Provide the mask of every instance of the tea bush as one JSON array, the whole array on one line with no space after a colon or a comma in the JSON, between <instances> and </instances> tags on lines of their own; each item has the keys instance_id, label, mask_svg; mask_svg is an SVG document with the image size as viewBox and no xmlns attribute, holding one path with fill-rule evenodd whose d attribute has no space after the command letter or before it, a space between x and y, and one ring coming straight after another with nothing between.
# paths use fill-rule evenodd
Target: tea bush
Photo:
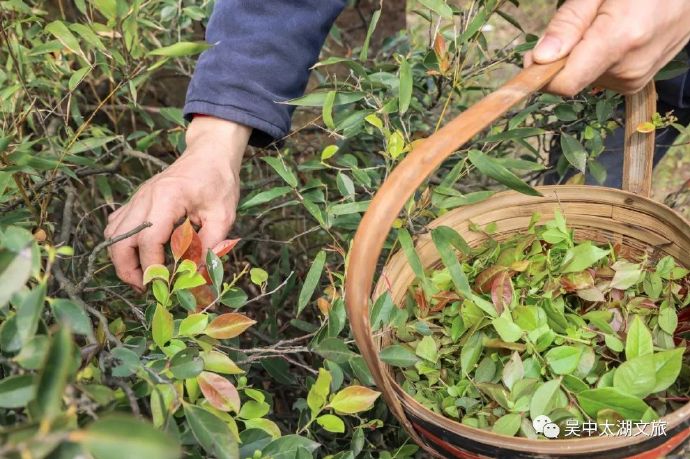
<instances>
[{"instance_id":1,"label":"tea bush","mask_svg":"<svg viewBox=\"0 0 690 459\"><path fill-rule=\"evenodd\" d=\"M460 8L442 0L420 0L412 5L413 31L388 37L380 51L369 52L369 38L381 14L370 17L367 40L340 56L327 55L315 66L316 89L293 103L314 120L290 135L285 144L247 153L242 173L242 197L232 239L207 254L201 254L191 224L182 222L171 242L170 263L147 270L148 292L140 297L116 280L106 250L114 242L144 228L104 241L102 234L108 213L121 204L142 182L171 163L185 148L180 95L194 67L195 56L208 47L201 34L212 7L212 1L166 0L2 0L0 62L0 457L59 458L90 454L98 458L169 458L184 452L185 457L357 458L405 458L419 454L373 390L373 381L349 334L343 300L344 269L350 242L363 212L384 178L416 143L513 73L536 40L512 15L519 1L478 0ZM456 154L411 199L395 225L417 234L427 221L453 208L482 200L504 185L529 194L545 170L544 151L558 142L566 152L556 170L587 169L601 179L605 173L595 160L603 148L602 138L616 125L617 96L596 90L569 101L550 95L534 96ZM372 324L388 324L392 308L372 309ZM497 25L511 32L511 43L496 43L490 30ZM334 27L331 42L338 43L345 32ZM388 248L396 248L394 231Z\"/></svg>"}]
</instances>

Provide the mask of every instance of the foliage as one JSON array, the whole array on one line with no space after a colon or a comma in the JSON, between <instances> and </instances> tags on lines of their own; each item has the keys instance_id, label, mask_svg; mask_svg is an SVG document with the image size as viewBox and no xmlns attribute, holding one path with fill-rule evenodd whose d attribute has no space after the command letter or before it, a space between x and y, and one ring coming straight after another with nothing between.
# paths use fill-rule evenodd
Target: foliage
<instances>
[{"instance_id":1,"label":"foliage","mask_svg":"<svg viewBox=\"0 0 690 459\"><path fill-rule=\"evenodd\" d=\"M487 236L487 241L471 250L460 235L447 226L432 229L432 238L443 258L443 265L422 274L407 297L404 308L395 310L391 317L398 343L381 350L382 360L401 369L403 389L428 408L469 425L512 436L539 438L532 421L545 414L566 434L566 424L608 420L611 426L619 420L648 421L676 410L688 400L688 362L684 358L686 325L682 325L690 300L690 271L680 266L669 255L654 263L619 245L598 245L590 241L575 241L574 234L558 209L553 220L537 225L542 218L536 213L527 231L505 240L495 240L492 228L473 228ZM461 241L457 255L449 241ZM412 250L407 257L417 257Z\"/></svg>"},{"instance_id":2,"label":"foliage","mask_svg":"<svg viewBox=\"0 0 690 459\"><path fill-rule=\"evenodd\" d=\"M293 103L322 118L291 136L284 147L249 152L242 171L242 195L233 232L242 237L206 254L188 253L195 237L185 222L172 238L170 263L146 270L149 291L140 297L116 281L102 236L108 215L144 181L174 160L184 149L181 89L192 72L196 55L207 47L200 34L213 6L209 0L79 0L72 2L1 0L0 61L0 456L69 457L88 452L97 457L169 457L178 444L189 456L302 458L313 454L341 458L406 458L418 452L370 389L372 378L349 336L342 293L348 244L374 192L390 171L418 141L487 92L521 64L521 55L536 42L511 15L510 1L481 0L461 9L436 0L413 5L414 33L389 36L379 51L369 50L370 36L340 57L328 56L315 66L316 90ZM540 152L560 134L567 152L556 168L562 173L569 164L604 176L596 161L605 135L612 127L618 98L608 93L586 93L571 101L548 95L535 96L451 158L410 202L395 225L416 234L426 222L452 208L485 199L501 184L528 192L545 171ZM517 39L509 45L492 43L490 24L508 28ZM379 330L392 304L377 303L371 313ZM347 31L334 27L330 44L348 47ZM370 35L381 15L377 12L369 23ZM397 352L403 362L417 356Z\"/></svg>"}]
</instances>

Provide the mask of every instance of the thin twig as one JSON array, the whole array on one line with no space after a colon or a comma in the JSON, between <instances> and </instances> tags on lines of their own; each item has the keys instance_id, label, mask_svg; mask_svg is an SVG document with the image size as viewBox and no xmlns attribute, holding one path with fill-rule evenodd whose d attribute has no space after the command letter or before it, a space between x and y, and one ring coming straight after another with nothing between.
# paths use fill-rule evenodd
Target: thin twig
<instances>
[{"instance_id":1,"label":"thin twig","mask_svg":"<svg viewBox=\"0 0 690 459\"><path fill-rule=\"evenodd\" d=\"M285 286L294 273L294 271L291 271L284 281L275 288L272 290L255 297L245 303L245 306L252 303L257 301L267 296L269 296L276 292Z\"/></svg>"},{"instance_id":2,"label":"thin twig","mask_svg":"<svg viewBox=\"0 0 690 459\"><path fill-rule=\"evenodd\" d=\"M123 391L127 397L132 413L137 417L141 417L141 413L138 405L136 396L133 391L131 387L123 381L114 378L107 381L109 382L123 390Z\"/></svg>"},{"instance_id":3,"label":"thin twig","mask_svg":"<svg viewBox=\"0 0 690 459\"><path fill-rule=\"evenodd\" d=\"M61 229L56 241L59 244L69 244L72 228L73 209L76 196L76 190L72 186L68 186L67 195L63 209Z\"/></svg>"},{"instance_id":4,"label":"thin twig","mask_svg":"<svg viewBox=\"0 0 690 459\"><path fill-rule=\"evenodd\" d=\"M150 162L155 165L162 169L166 169L169 165L169 164L158 158L151 155L147 153L132 149L126 147L124 151L125 155L135 158L144 160Z\"/></svg>"},{"instance_id":5,"label":"thin twig","mask_svg":"<svg viewBox=\"0 0 690 459\"><path fill-rule=\"evenodd\" d=\"M87 269L81 281L76 285L75 290L76 294L79 294L93 277L95 272L95 265L98 254L104 249L114 244L130 237L153 225L149 222L144 222L133 229L125 233L106 240L97 245L92 251L88 258L87 265Z\"/></svg>"}]
</instances>

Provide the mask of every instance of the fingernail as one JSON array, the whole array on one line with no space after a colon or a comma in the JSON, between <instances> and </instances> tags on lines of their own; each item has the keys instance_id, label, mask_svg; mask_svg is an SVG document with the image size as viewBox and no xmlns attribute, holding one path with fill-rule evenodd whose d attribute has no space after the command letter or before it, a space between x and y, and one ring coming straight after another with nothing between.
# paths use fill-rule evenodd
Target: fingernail
<instances>
[{"instance_id":1,"label":"fingernail","mask_svg":"<svg viewBox=\"0 0 690 459\"><path fill-rule=\"evenodd\" d=\"M561 40L556 36L548 34L542 37L537 43L534 49L533 56L536 61L550 61L559 57L562 44Z\"/></svg>"}]
</instances>

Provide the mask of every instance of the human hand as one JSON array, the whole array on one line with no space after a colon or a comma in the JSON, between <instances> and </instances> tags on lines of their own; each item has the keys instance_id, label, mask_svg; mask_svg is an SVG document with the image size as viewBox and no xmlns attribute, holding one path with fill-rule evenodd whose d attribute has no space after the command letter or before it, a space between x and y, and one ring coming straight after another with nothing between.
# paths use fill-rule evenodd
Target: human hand
<instances>
[{"instance_id":1,"label":"human hand","mask_svg":"<svg viewBox=\"0 0 690 459\"><path fill-rule=\"evenodd\" d=\"M566 96L574 96L591 83L625 94L632 94L643 88L661 68L680 52L690 39L690 0L667 0L663 2L644 0L567 0L554 16L534 50L525 56L525 65L530 66L534 62L544 64L568 56L565 66L544 90Z\"/></svg>"},{"instance_id":2,"label":"human hand","mask_svg":"<svg viewBox=\"0 0 690 459\"><path fill-rule=\"evenodd\" d=\"M225 238L235 218L235 211L239 196L239 172L242 159L252 128L212 117L195 117L188 128L186 136L187 150L171 166L145 182L128 202L110 215L104 234L108 238L124 233L147 221L153 225L130 237L109 247L110 256L119 278L138 290L143 291L143 272L150 264L163 264L165 258L164 245L169 239L177 221L187 215L191 222L201 227L199 234L204 252Z\"/></svg>"}]
</instances>

